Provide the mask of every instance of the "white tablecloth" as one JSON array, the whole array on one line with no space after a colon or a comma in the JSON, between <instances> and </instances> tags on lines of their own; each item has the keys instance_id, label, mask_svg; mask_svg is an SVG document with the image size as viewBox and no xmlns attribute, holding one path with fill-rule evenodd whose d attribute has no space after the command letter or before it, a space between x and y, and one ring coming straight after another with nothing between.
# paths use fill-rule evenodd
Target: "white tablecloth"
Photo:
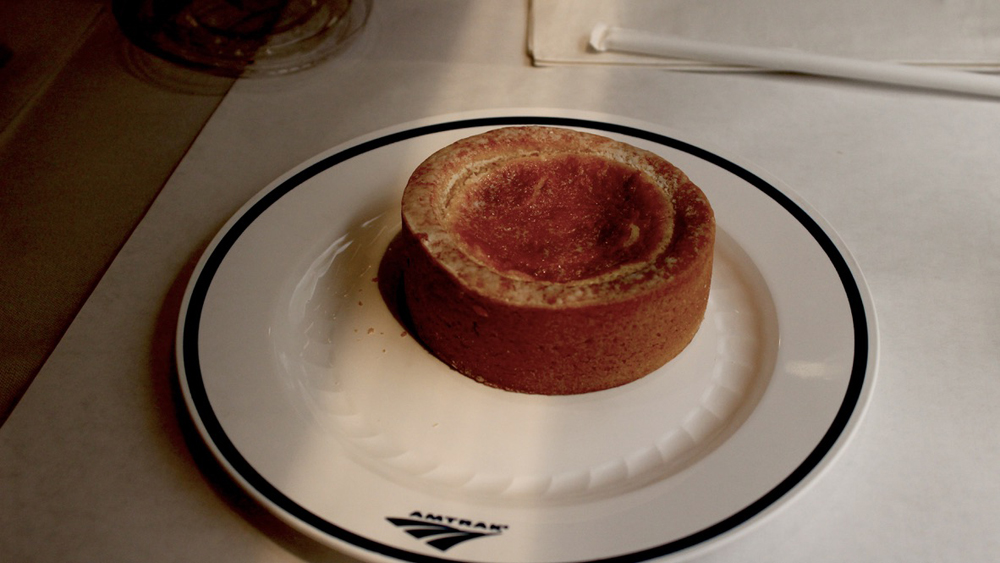
<instances>
[{"instance_id":1,"label":"white tablecloth","mask_svg":"<svg viewBox=\"0 0 1000 563\"><path fill-rule=\"evenodd\" d=\"M318 68L284 78L240 81L229 93L101 281L0 434L0 550L9 561L351 561L286 527L250 500L206 458L198 443L185 440L171 357L180 297L195 259L227 218L278 175L325 149L380 128L443 113L511 107L543 107L605 112L669 127L755 163L792 187L826 218L855 255L871 289L880 325L881 359L874 399L854 440L825 474L785 509L702 556L698 561L992 561L1000 551L1000 409L1000 289L1000 148L1000 106L995 101L820 79L762 74L703 74L620 67L533 68L525 52L528 9L524 4L453 1L419 4L378 0L366 31L346 52Z\"/></svg>"}]
</instances>

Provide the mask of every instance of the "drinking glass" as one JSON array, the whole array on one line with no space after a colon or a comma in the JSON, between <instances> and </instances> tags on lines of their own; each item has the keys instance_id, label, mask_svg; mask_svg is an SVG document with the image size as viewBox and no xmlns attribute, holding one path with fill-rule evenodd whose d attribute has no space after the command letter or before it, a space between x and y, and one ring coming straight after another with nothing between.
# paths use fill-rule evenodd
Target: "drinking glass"
<instances>
[{"instance_id":1,"label":"drinking glass","mask_svg":"<svg viewBox=\"0 0 1000 563\"><path fill-rule=\"evenodd\" d=\"M128 39L141 48L160 57L185 66L227 76L252 76L285 74L312 66L340 50L364 27L371 9L371 0L113 0L112 9L119 26Z\"/></svg>"}]
</instances>

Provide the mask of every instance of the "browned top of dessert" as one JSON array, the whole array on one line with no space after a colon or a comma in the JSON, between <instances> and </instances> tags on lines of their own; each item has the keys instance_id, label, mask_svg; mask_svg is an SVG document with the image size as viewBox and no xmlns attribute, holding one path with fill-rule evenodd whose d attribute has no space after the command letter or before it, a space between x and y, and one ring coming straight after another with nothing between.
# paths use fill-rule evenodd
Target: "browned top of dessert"
<instances>
[{"instance_id":1,"label":"browned top of dessert","mask_svg":"<svg viewBox=\"0 0 1000 563\"><path fill-rule=\"evenodd\" d=\"M671 211L660 189L635 170L605 157L567 153L540 157L516 158L496 164L480 176L468 182L448 203L445 221L467 252L487 266L512 277L557 282L567 282L600 276L627 265L649 261L669 238L670 226L663 221Z\"/></svg>"},{"instance_id":2,"label":"browned top of dessert","mask_svg":"<svg viewBox=\"0 0 1000 563\"><path fill-rule=\"evenodd\" d=\"M670 282L671 270L681 270L691 251L713 233L712 212L703 195L680 171L655 154L600 136L571 130L543 127L500 128L450 144L427 159L412 175L403 196L403 222L428 252L468 288L514 303L539 306L584 304L633 295Z\"/></svg>"}]
</instances>

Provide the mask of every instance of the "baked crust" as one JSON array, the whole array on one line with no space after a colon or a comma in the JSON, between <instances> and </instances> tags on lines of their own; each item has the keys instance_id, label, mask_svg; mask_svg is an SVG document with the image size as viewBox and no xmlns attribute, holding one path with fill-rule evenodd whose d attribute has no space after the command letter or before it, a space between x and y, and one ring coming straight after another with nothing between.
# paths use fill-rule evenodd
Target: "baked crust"
<instances>
[{"instance_id":1,"label":"baked crust","mask_svg":"<svg viewBox=\"0 0 1000 563\"><path fill-rule=\"evenodd\" d=\"M703 319L709 293L715 232L714 215L705 195L682 172L658 155L605 137L567 129L544 127L507 127L460 140L428 157L412 174L402 198L403 295L414 335L434 354L460 372L483 383L510 391L553 395L583 393L619 386L644 376L679 354L693 338Z\"/></svg>"}]
</instances>

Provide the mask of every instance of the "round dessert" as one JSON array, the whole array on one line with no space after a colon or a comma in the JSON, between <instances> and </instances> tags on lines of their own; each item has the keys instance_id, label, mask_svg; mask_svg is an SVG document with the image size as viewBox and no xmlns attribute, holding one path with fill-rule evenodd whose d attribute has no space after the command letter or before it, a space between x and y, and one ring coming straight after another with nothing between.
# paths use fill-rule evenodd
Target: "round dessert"
<instances>
[{"instance_id":1,"label":"round dessert","mask_svg":"<svg viewBox=\"0 0 1000 563\"><path fill-rule=\"evenodd\" d=\"M551 395L586 393L616 387L640 378L668 362L690 344L704 317L709 292L715 233L714 214L704 194L678 169L658 155L608 138L568 129L545 127L504 127L464 139L435 152L412 173L402 197L403 295L412 332L432 353L458 371L484 384L511 391Z\"/></svg>"}]
</instances>

